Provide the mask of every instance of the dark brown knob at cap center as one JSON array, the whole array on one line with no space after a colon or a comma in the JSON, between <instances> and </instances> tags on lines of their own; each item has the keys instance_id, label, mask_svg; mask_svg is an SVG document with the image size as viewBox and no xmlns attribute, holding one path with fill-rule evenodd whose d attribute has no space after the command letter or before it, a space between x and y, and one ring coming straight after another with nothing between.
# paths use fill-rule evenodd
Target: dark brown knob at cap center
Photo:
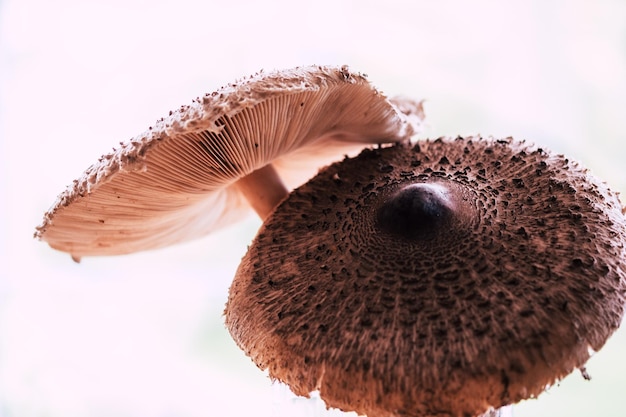
<instances>
[{"instance_id":1,"label":"dark brown knob at cap center","mask_svg":"<svg viewBox=\"0 0 626 417\"><path fill-rule=\"evenodd\" d=\"M391 234L408 239L424 239L431 238L444 228L454 213L454 207L449 190L443 185L432 183L419 183L405 186L390 196L379 208L377 214L377 224L380 229Z\"/></svg>"}]
</instances>

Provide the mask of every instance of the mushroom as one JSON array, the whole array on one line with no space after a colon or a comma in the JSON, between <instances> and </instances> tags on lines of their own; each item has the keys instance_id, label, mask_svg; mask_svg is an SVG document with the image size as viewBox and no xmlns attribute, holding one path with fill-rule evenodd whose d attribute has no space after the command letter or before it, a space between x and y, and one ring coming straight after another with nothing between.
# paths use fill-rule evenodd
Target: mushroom
<instances>
[{"instance_id":1,"label":"mushroom","mask_svg":"<svg viewBox=\"0 0 626 417\"><path fill-rule=\"evenodd\" d=\"M200 237L241 217L251 205L263 220L292 188L316 173L318 168L344 154L362 148L364 144L405 141L419 129L423 116L421 103L407 99L389 100L369 83L365 75L352 72L346 67L311 66L267 73L262 72L229 85L195 100L191 105L181 107L94 164L60 196L34 234L56 249L68 252L76 259L86 255L116 255L157 248Z\"/></svg>"},{"instance_id":2,"label":"mushroom","mask_svg":"<svg viewBox=\"0 0 626 417\"><path fill-rule=\"evenodd\" d=\"M618 196L576 162L521 141L459 136L368 150L330 166L288 196L266 220L241 263L231 288L225 314L227 327L237 344L272 378L286 383L296 395L306 396L317 390L328 406L373 417L443 416L473 417L540 394L545 389L584 364L593 352L599 350L622 321L626 296L626 220Z\"/></svg>"}]
</instances>

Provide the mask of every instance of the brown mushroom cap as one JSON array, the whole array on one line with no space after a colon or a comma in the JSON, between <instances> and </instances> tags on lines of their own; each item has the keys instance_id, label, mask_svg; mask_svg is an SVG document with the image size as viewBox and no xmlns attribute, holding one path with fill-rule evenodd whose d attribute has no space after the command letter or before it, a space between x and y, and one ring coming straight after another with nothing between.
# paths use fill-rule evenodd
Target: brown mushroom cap
<instances>
[{"instance_id":1,"label":"brown mushroom cap","mask_svg":"<svg viewBox=\"0 0 626 417\"><path fill-rule=\"evenodd\" d=\"M512 139L496 140L473 137L434 140L364 151L357 157L334 164L288 196L264 224L241 263L230 292L225 321L237 344L271 377L287 383L295 394L306 396L316 389L329 406L373 417L410 416L474 416L536 395L586 362L591 352L599 350L621 322L626 296L626 221L618 196L579 165L563 157Z\"/></svg>"},{"instance_id":2,"label":"brown mushroom cap","mask_svg":"<svg viewBox=\"0 0 626 417\"><path fill-rule=\"evenodd\" d=\"M324 67L314 66L267 73L262 72L197 99L191 105L181 107L94 164L59 197L37 229L36 236L46 241L53 247L79 257L87 255L115 255L161 247L203 236L215 229L230 223L249 210L247 199L256 198L265 214L292 188L314 175L320 167L366 144L405 141L418 129L423 115L420 102L398 101L401 110L370 84L364 75L351 72L345 67ZM274 181L276 190L265 191ZM263 177L248 174L263 172Z\"/></svg>"}]
</instances>

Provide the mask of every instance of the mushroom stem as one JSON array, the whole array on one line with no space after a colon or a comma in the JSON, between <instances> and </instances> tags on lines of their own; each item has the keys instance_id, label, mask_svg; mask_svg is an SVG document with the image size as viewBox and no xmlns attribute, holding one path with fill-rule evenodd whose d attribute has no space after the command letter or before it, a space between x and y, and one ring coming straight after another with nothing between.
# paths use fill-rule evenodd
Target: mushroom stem
<instances>
[{"instance_id":1,"label":"mushroom stem","mask_svg":"<svg viewBox=\"0 0 626 417\"><path fill-rule=\"evenodd\" d=\"M289 193L278 174L272 165L269 164L251 173L237 181L236 185L248 201L252 207L263 221L269 216L274 209Z\"/></svg>"}]
</instances>

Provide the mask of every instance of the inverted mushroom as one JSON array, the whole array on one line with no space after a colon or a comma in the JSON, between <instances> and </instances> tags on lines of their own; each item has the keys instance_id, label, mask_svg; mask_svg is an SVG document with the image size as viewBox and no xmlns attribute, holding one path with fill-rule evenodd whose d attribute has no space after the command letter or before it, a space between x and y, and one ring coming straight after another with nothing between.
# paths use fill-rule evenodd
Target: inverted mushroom
<instances>
[{"instance_id":1,"label":"inverted mushroom","mask_svg":"<svg viewBox=\"0 0 626 417\"><path fill-rule=\"evenodd\" d=\"M367 144L406 141L419 127L423 116L421 103L410 100L391 101L373 87L363 75L349 71L347 67L322 67L314 66L254 75L197 99L191 105L181 107L94 164L59 197L36 231L36 237L48 242L53 248L71 253L74 258L90 255L116 255L157 248L200 237L239 218L251 205L263 220L292 188L316 173L318 168Z\"/></svg>"},{"instance_id":2,"label":"inverted mushroom","mask_svg":"<svg viewBox=\"0 0 626 417\"><path fill-rule=\"evenodd\" d=\"M373 417L424 416L475 416L540 394L544 389L585 364L591 352L599 350L621 323L626 297L626 220L618 196L574 161L519 141L461 137L430 140L367 151L326 168L282 202L264 223L236 273L226 309L226 324L238 345L273 378L287 383L295 394L305 396L317 389L328 406Z\"/></svg>"}]
</instances>

